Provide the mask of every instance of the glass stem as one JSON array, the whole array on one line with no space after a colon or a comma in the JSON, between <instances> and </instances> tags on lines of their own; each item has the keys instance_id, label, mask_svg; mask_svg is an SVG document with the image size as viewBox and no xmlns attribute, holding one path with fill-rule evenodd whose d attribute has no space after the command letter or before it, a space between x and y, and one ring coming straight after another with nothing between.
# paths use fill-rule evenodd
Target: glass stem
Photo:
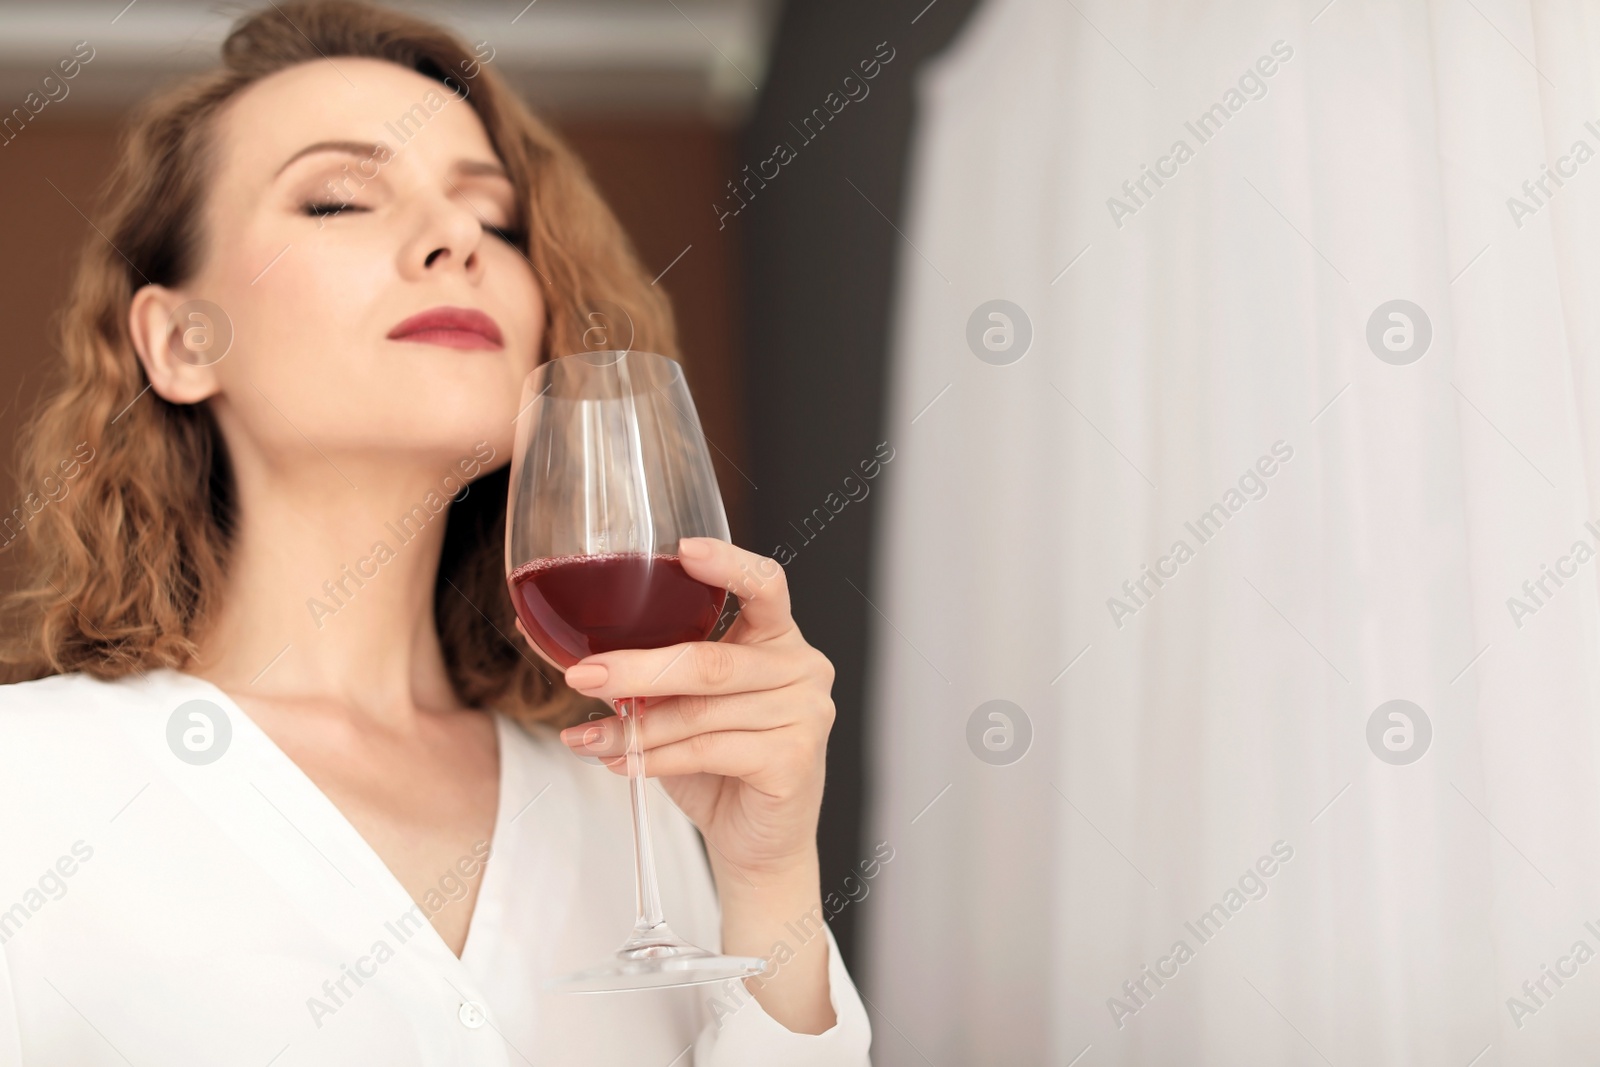
<instances>
[{"instance_id":1,"label":"glass stem","mask_svg":"<svg viewBox=\"0 0 1600 1067\"><path fill-rule=\"evenodd\" d=\"M647 810L647 782L639 733L637 698L623 698L612 701L624 729L634 835L637 917L634 939L640 938L665 927L654 861Z\"/></svg>"}]
</instances>

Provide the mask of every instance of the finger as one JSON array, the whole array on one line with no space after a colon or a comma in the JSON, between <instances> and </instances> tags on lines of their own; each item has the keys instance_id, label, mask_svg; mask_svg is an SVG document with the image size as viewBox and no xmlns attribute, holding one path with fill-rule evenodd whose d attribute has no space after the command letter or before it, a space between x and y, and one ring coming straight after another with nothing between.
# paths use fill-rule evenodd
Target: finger
<instances>
[{"instance_id":1,"label":"finger","mask_svg":"<svg viewBox=\"0 0 1600 1067\"><path fill-rule=\"evenodd\" d=\"M774 559L757 554L716 538L695 537L679 539L679 558L687 573L700 581L723 588L735 594L741 602L740 618L747 642L754 643L774 639L794 629L789 591L783 567Z\"/></svg>"},{"instance_id":2,"label":"finger","mask_svg":"<svg viewBox=\"0 0 1600 1067\"><path fill-rule=\"evenodd\" d=\"M768 731L723 731L699 734L687 739L649 750L644 756L645 772L649 778L704 773L736 778L749 778L774 769L778 759L790 746L784 730ZM627 774L627 758L618 756L601 760L613 773Z\"/></svg>"},{"instance_id":3,"label":"finger","mask_svg":"<svg viewBox=\"0 0 1600 1067\"><path fill-rule=\"evenodd\" d=\"M638 717L641 749L647 751L683 740L699 733L739 730L762 731L791 725L799 721L806 710L802 702L791 698L788 691L771 691L730 697L704 696L670 697L652 700L647 711ZM625 753L624 723L615 715L566 728L560 733L561 740L579 755L603 757Z\"/></svg>"},{"instance_id":4,"label":"finger","mask_svg":"<svg viewBox=\"0 0 1600 1067\"><path fill-rule=\"evenodd\" d=\"M711 642L692 642L655 649L621 650L589 656L565 672L567 684L585 695L607 699L644 696L709 695L763 691L787 687L803 677L813 658L809 646L790 648Z\"/></svg>"}]
</instances>

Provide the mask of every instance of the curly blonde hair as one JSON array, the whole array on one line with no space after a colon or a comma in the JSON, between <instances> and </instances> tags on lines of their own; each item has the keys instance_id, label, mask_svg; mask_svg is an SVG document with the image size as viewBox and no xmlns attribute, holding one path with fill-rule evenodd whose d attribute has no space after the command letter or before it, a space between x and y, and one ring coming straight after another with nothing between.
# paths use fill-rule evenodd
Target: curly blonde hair
<instances>
[{"instance_id":1,"label":"curly blonde hair","mask_svg":"<svg viewBox=\"0 0 1600 1067\"><path fill-rule=\"evenodd\" d=\"M47 502L30 492L20 531L6 529L4 551L22 550L21 580L0 603L0 683L81 671L104 680L192 664L224 583L236 515L228 452L208 405L171 404L152 393L127 331L131 296L144 283L178 287L191 278L205 239L199 224L217 111L250 84L287 67L344 55L384 59L458 89L461 71L474 71L468 97L517 191L523 250L543 282L546 319L540 359L580 350L588 316L598 307L632 320L633 346L677 357L672 311L572 151L453 35L426 21L357 0L277 3L238 20L222 47L222 65L157 96L137 110L124 136L58 324L59 362L44 401L23 432L16 470L20 487L45 487ZM517 644L503 561L507 471L502 465L449 510L433 611L454 690L468 706L498 708L524 721L575 722L594 706L537 667Z\"/></svg>"}]
</instances>

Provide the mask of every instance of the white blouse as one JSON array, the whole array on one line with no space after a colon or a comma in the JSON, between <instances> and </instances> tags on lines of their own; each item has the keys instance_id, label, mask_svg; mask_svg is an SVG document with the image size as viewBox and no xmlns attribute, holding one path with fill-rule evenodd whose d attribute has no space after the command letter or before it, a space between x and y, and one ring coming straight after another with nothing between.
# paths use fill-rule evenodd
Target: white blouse
<instances>
[{"instance_id":1,"label":"white blouse","mask_svg":"<svg viewBox=\"0 0 1600 1067\"><path fill-rule=\"evenodd\" d=\"M462 872L484 871L462 956L452 953L426 916L462 904L459 871L440 871L439 891L416 903L338 808L222 690L198 677L161 670L111 683L73 673L0 689L0 1065L351 1065L625 1065L629 1067L855 1067L869 1063L870 1023L825 922L797 915L785 943L793 950L816 935L826 937L834 1026L821 1035L794 1034L770 1017L738 981L675 989L575 995L544 991L545 980L599 962L617 949L635 918L627 780L572 755L550 727L525 728L495 712L501 755L499 803L492 840L458 863ZM720 947L720 916L704 852L692 824L652 782L651 815L665 914L677 933L713 951ZM209 738L194 719L181 707L198 699L218 726Z\"/></svg>"}]
</instances>

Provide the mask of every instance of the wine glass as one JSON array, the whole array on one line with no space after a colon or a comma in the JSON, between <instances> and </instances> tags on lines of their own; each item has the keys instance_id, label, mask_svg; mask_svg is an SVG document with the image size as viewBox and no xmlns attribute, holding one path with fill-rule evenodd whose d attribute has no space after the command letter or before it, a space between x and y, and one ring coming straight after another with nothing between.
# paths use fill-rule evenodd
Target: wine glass
<instances>
[{"instance_id":1,"label":"wine glass","mask_svg":"<svg viewBox=\"0 0 1600 1067\"><path fill-rule=\"evenodd\" d=\"M678 538L700 536L730 540L726 517L701 428L679 363L650 351L585 351L546 362L526 377L519 411L510 479L506 547L507 585L523 628L541 650L564 669L590 654L619 649L645 649L720 638L738 615L736 596L688 576L677 555ZM662 915L647 815L646 778L637 722L643 713L634 697L612 701L624 731L633 824L637 906L635 928L611 960L553 982L559 992L590 992L688 985L761 974L765 959L712 953L675 936Z\"/></svg>"}]
</instances>

